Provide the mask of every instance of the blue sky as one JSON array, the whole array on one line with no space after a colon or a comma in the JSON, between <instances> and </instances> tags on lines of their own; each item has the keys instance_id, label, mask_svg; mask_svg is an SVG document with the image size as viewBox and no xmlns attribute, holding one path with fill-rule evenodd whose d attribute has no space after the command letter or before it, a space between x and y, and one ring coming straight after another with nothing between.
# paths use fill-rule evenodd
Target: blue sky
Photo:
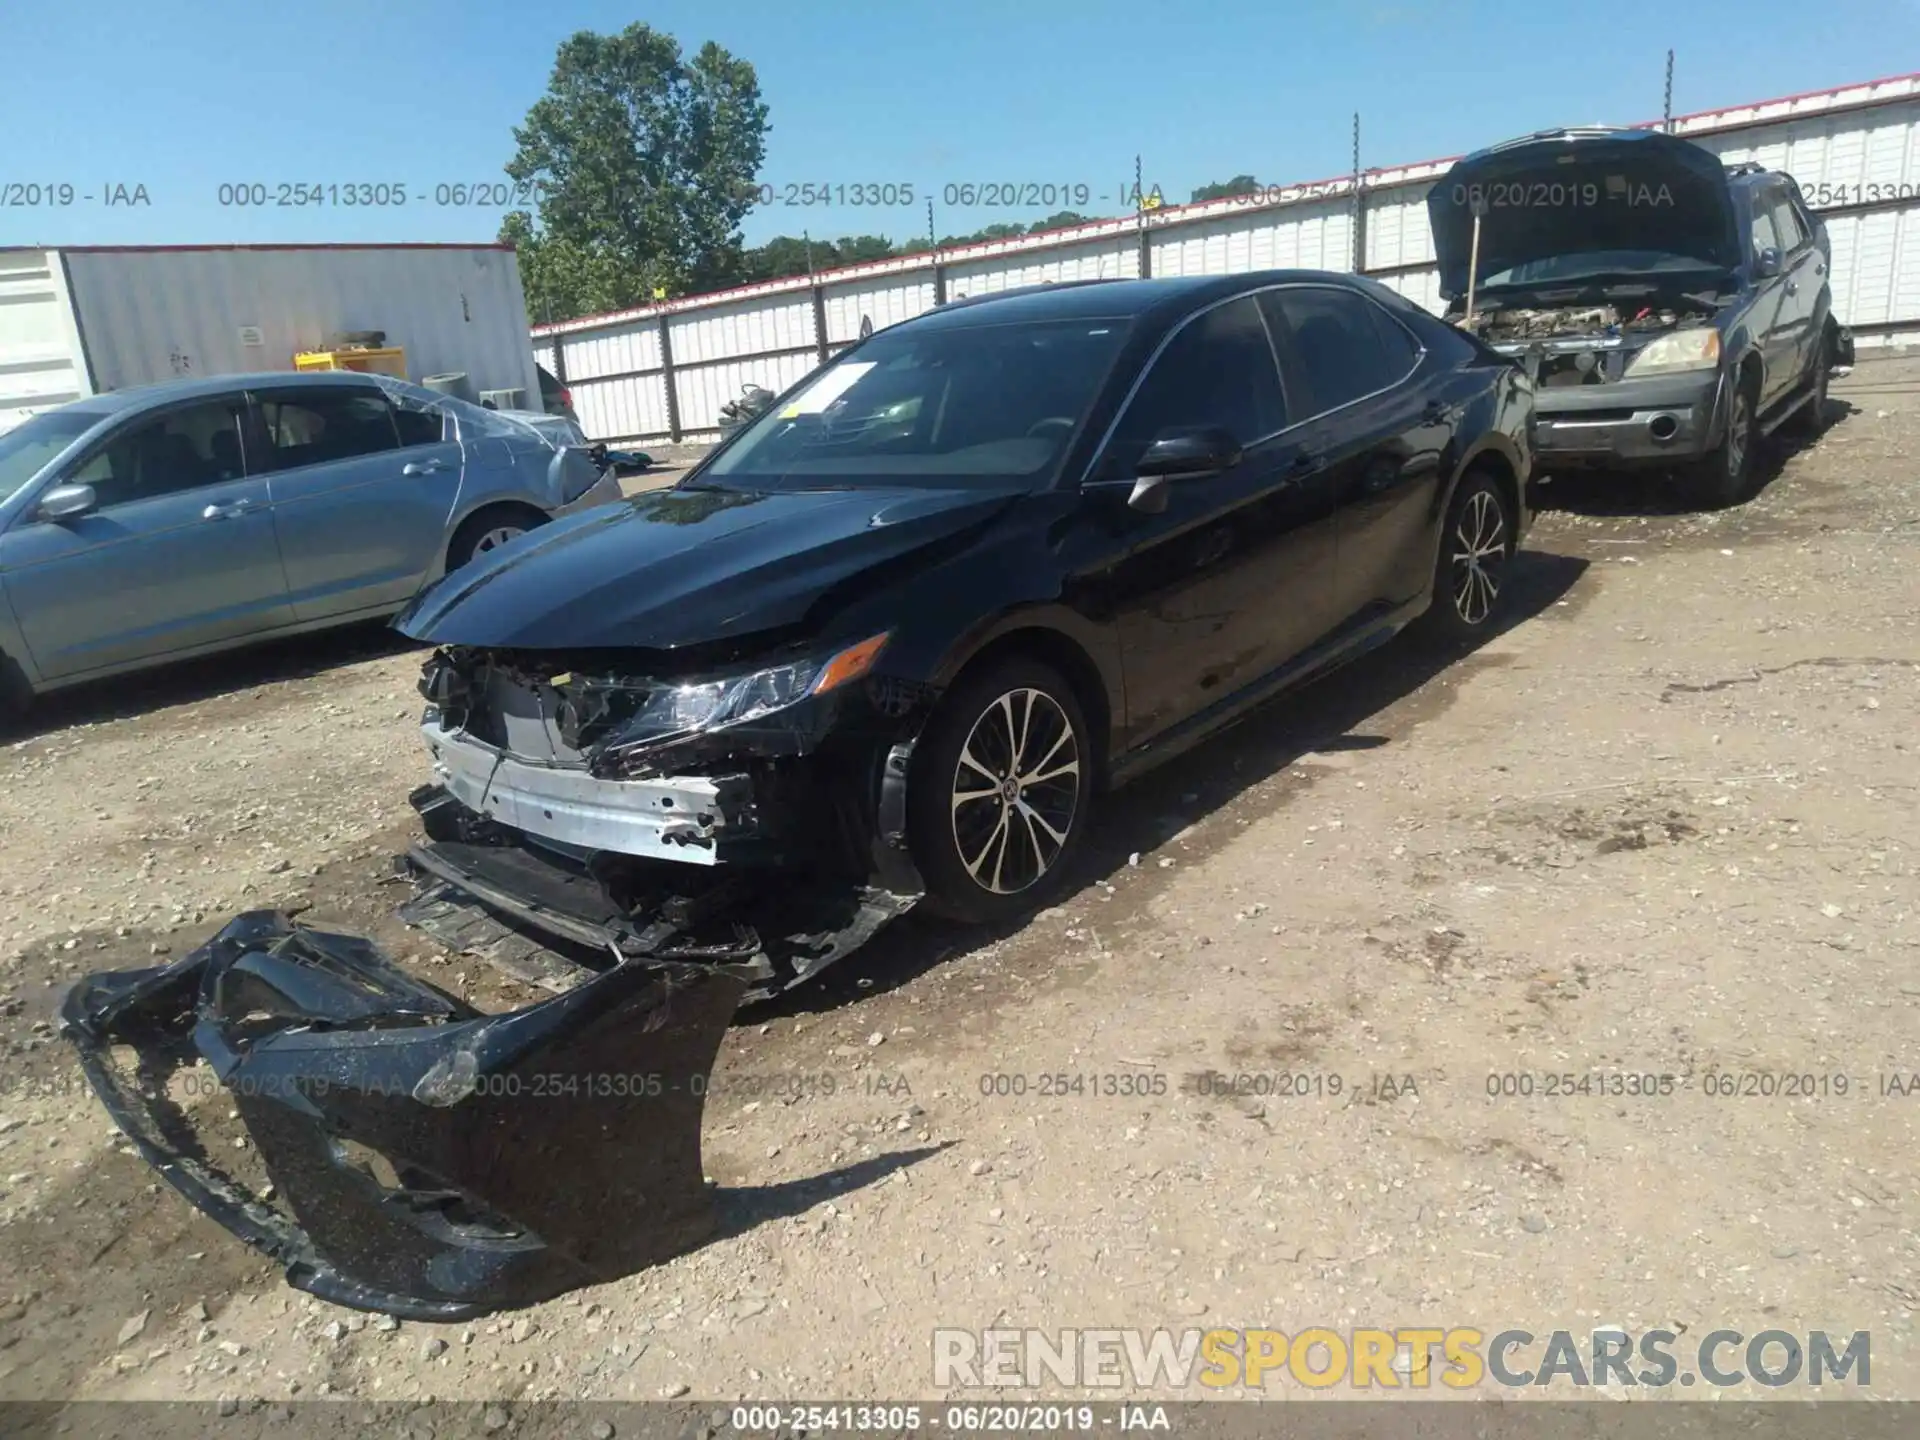
<instances>
[{"instance_id":1,"label":"blue sky","mask_svg":"<svg viewBox=\"0 0 1920 1440\"><path fill-rule=\"evenodd\" d=\"M913 183L918 205L881 211L798 207L755 211L744 227L750 243L778 234L925 233L925 197L967 180L1086 186L1112 211L1139 151L1146 181L1182 201L1193 186L1248 170L1267 183L1322 178L1347 171L1352 112L1360 111L1364 165L1441 157L1551 124L1642 121L1660 114L1665 50L1677 51L1674 107L1680 113L1867 79L1920 67L1920 4L1913 0L1697 0L1576 5L1509 0L1176 4L1136 0L979 0L941 5L668 0L641 7L602 0L504 5L482 0L333 0L321 5L228 0L91 0L65 6L24 6L7 19L6 84L0 88L0 201L26 199L34 186L73 186L70 206L0 204L0 245L491 240L501 210L434 204L440 185L502 181L513 128L544 88L556 43L578 28L613 31L638 18L674 34L689 52L710 37L756 65L773 124L763 182ZM391 185L410 195L403 209L223 206L220 186L252 182ZM1047 211L941 207L935 221L943 234L1043 216ZM103 204L113 186L146 188L146 206Z\"/></svg>"}]
</instances>

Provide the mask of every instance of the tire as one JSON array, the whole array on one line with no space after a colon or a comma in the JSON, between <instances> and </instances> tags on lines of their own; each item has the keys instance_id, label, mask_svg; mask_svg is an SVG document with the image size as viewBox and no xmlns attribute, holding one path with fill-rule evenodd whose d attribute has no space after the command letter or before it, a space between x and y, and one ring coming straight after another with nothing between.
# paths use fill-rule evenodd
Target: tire
<instances>
[{"instance_id":1,"label":"tire","mask_svg":"<svg viewBox=\"0 0 1920 1440\"><path fill-rule=\"evenodd\" d=\"M1814 389L1813 398L1792 415L1783 427L1795 436L1810 438L1817 436L1825 427L1828 393L1832 360L1832 332L1830 326L1823 331L1812 361L1813 373L1811 379Z\"/></svg>"},{"instance_id":2,"label":"tire","mask_svg":"<svg viewBox=\"0 0 1920 1440\"><path fill-rule=\"evenodd\" d=\"M24 720L33 703L34 696L32 687L18 663L0 651L0 737L17 728Z\"/></svg>"},{"instance_id":3,"label":"tire","mask_svg":"<svg viewBox=\"0 0 1920 1440\"><path fill-rule=\"evenodd\" d=\"M1470 644L1491 632L1500 621L1510 565L1515 549L1515 515L1504 489L1494 477L1478 469L1464 476L1449 505L1437 554L1432 602L1418 624L1428 639L1450 645Z\"/></svg>"},{"instance_id":4,"label":"tire","mask_svg":"<svg viewBox=\"0 0 1920 1440\"><path fill-rule=\"evenodd\" d=\"M1700 508L1719 509L1739 504L1750 496L1758 437L1755 427L1756 386L1750 377L1740 376L1729 391L1726 426L1718 447L1693 465L1684 478L1684 488L1689 500Z\"/></svg>"},{"instance_id":5,"label":"tire","mask_svg":"<svg viewBox=\"0 0 1920 1440\"><path fill-rule=\"evenodd\" d=\"M1031 658L1013 657L966 677L945 697L918 744L909 781L907 814L910 850L928 889L925 905L948 918L980 924L1004 923L1043 907L1067 880L1087 829L1096 763L1083 710L1070 684L1053 669Z\"/></svg>"},{"instance_id":6,"label":"tire","mask_svg":"<svg viewBox=\"0 0 1920 1440\"><path fill-rule=\"evenodd\" d=\"M463 567L478 555L548 522L548 516L529 506L508 504L487 507L468 517L457 529L448 547L446 568L450 572Z\"/></svg>"}]
</instances>

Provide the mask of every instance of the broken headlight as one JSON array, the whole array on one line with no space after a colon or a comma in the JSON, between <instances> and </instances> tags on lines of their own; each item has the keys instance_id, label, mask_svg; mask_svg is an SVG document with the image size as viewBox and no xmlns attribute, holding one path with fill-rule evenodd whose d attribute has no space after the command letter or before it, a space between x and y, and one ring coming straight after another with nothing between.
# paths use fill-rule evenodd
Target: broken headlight
<instances>
[{"instance_id":1,"label":"broken headlight","mask_svg":"<svg viewBox=\"0 0 1920 1440\"><path fill-rule=\"evenodd\" d=\"M632 718L612 740L609 749L617 753L646 748L688 735L745 723L828 692L868 674L889 637L885 631L847 648L740 675L666 685L652 691Z\"/></svg>"},{"instance_id":2,"label":"broken headlight","mask_svg":"<svg viewBox=\"0 0 1920 1440\"><path fill-rule=\"evenodd\" d=\"M1693 329L1678 331L1661 336L1644 347L1627 365L1623 378L1634 378L1712 368L1718 364L1721 356L1720 333L1710 325Z\"/></svg>"}]
</instances>

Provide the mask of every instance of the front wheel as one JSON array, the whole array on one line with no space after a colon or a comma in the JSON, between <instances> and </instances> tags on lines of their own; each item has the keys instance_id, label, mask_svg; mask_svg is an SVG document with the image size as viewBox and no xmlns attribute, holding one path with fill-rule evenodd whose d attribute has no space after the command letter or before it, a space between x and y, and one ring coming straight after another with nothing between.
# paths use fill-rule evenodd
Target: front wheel
<instances>
[{"instance_id":1,"label":"front wheel","mask_svg":"<svg viewBox=\"0 0 1920 1440\"><path fill-rule=\"evenodd\" d=\"M1757 434L1754 423L1756 386L1750 379L1735 377L1728 392L1726 421L1721 441L1715 450L1694 464L1684 483L1689 498L1701 508L1716 509L1737 505L1747 498L1751 487Z\"/></svg>"},{"instance_id":2,"label":"front wheel","mask_svg":"<svg viewBox=\"0 0 1920 1440\"><path fill-rule=\"evenodd\" d=\"M1432 603L1420 623L1430 638L1452 644L1472 643L1497 625L1516 542L1515 518L1504 488L1490 475L1476 470L1464 477L1449 506L1439 546Z\"/></svg>"},{"instance_id":3,"label":"front wheel","mask_svg":"<svg viewBox=\"0 0 1920 1440\"><path fill-rule=\"evenodd\" d=\"M1051 667L1024 657L1003 661L961 681L943 701L918 746L909 783L908 828L914 860L926 882L929 907L951 918L982 924L1007 921L1041 907L1064 883L1087 828L1094 764L1086 722L1073 688Z\"/></svg>"}]
</instances>

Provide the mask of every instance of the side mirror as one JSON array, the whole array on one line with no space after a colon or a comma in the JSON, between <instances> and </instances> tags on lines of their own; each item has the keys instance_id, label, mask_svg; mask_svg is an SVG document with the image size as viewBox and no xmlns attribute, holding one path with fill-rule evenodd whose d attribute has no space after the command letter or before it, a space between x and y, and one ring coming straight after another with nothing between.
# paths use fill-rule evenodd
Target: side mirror
<instances>
[{"instance_id":1,"label":"side mirror","mask_svg":"<svg viewBox=\"0 0 1920 1440\"><path fill-rule=\"evenodd\" d=\"M35 518L43 522L59 523L78 518L94 510L98 504L95 489L89 484L60 484L51 488L42 495L35 510Z\"/></svg>"},{"instance_id":2,"label":"side mirror","mask_svg":"<svg viewBox=\"0 0 1920 1440\"><path fill-rule=\"evenodd\" d=\"M1755 264L1756 277L1764 279L1778 275L1781 271L1782 259L1780 251L1774 247L1766 247L1760 252Z\"/></svg>"},{"instance_id":3,"label":"side mirror","mask_svg":"<svg viewBox=\"0 0 1920 1440\"><path fill-rule=\"evenodd\" d=\"M1163 512L1167 504L1166 487L1170 481L1202 478L1226 470L1239 462L1243 453L1241 445L1229 432L1215 427L1165 433L1152 442L1133 467L1137 478L1127 506L1151 515Z\"/></svg>"}]
</instances>

